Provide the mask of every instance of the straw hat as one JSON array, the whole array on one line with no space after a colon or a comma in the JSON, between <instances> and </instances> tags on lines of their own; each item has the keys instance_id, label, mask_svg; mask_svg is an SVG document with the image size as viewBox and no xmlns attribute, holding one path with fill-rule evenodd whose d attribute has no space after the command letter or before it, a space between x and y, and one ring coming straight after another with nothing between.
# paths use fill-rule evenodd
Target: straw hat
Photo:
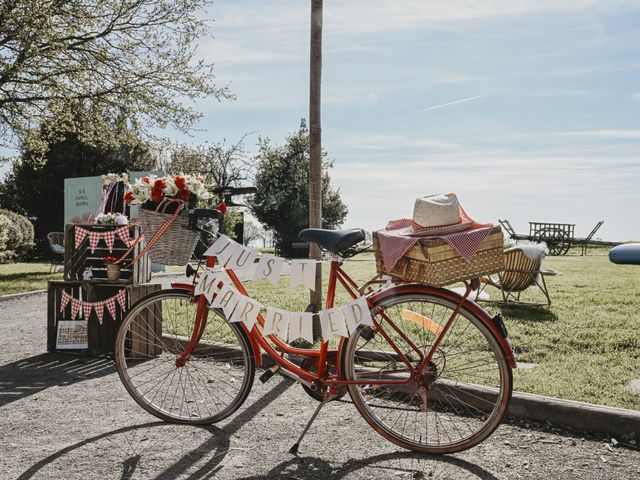
<instances>
[{"instance_id":1,"label":"straw hat","mask_svg":"<svg viewBox=\"0 0 640 480\"><path fill-rule=\"evenodd\" d=\"M421 197L417 198L415 203L412 221L412 226L411 231L406 235L415 236L430 236L441 235L458 232L468 229L472 226L473 221L466 216L459 204L457 196L453 193L448 193Z\"/></svg>"}]
</instances>

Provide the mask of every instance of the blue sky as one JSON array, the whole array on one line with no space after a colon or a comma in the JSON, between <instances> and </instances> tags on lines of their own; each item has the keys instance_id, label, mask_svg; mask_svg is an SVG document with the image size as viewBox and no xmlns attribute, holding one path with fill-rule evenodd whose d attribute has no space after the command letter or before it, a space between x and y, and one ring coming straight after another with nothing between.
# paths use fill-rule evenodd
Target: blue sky
<instances>
[{"instance_id":1,"label":"blue sky","mask_svg":"<svg viewBox=\"0 0 640 480\"><path fill-rule=\"evenodd\" d=\"M640 239L638 208L640 173L640 1L474 0L326 0L324 7L324 43L322 104L323 146L334 163L331 175L350 211L345 227L382 228L389 219L410 216L416 196L454 190L470 215L479 221L511 220L518 230L527 231L527 221L575 222L577 235L585 236L599 219L606 220L598 236L612 240ZM213 38L201 42L199 54L214 62L219 84L228 84L238 98L235 102L201 101L196 106L205 114L195 134L188 138L169 131L160 133L185 142L235 141L248 131L247 147L254 152L259 135L281 144L308 113L309 0L217 0L206 14L213 21Z\"/></svg>"},{"instance_id":2,"label":"blue sky","mask_svg":"<svg viewBox=\"0 0 640 480\"><path fill-rule=\"evenodd\" d=\"M335 165L331 174L350 210L345 227L381 228L388 219L410 216L416 196L455 190L468 212L478 220L491 221L507 217L522 231L530 220L575 223L577 235L586 235L598 219L606 220L599 236L614 240L640 239L640 222L637 212L640 175L640 2L609 1L455 1L327 0L324 7L323 95L322 100L323 145ZM217 1L207 14L214 19L214 38L202 43L199 54L215 62L218 82L229 85L238 98L235 102L206 101L197 105L205 114L198 133L185 141L234 140L251 131L247 144L252 150L260 134L280 144L307 114L308 84L309 2L301 0L243 1Z\"/></svg>"}]
</instances>

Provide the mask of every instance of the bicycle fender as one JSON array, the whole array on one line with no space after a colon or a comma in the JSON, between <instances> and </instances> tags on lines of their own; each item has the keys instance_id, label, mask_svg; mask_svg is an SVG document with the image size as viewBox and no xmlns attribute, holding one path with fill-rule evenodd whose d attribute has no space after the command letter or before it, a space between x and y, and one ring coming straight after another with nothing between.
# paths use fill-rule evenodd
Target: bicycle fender
<instances>
[{"instance_id":1,"label":"bicycle fender","mask_svg":"<svg viewBox=\"0 0 640 480\"><path fill-rule=\"evenodd\" d=\"M513 349L506 335L506 329L493 319L488 312L476 303L467 299L463 304L463 308L473 314L484 323L487 328L492 332L499 343L505 357L511 368L518 368ZM436 296L442 297L452 302L457 304L462 300L462 296L452 291L443 288L435 287L419 284L404 284L376 293L367 299L370 304L380 301L390 296L399 294L426 293Z\"/></svg>"}]
</instances>

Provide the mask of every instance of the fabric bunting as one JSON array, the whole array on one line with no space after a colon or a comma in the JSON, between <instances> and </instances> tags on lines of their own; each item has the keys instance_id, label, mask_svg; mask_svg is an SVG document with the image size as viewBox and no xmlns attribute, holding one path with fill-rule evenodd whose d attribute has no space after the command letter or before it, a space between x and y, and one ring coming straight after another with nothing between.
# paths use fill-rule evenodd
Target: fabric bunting
<instances>
[{"instance_id":1,"label":"fabric bunting","mask_svg":"<svg viewBox=\"0 0 640 480\"><path fill-rule=\"evenodd\" d=\"M62 313L69 303L71 303L71 319L75 320L81 310L82 312L82 317L86 322L90 318L92 311L95 311L100 324L103 324L104 312L104 308L106 307L114 321L116 317L116 301L122 311L126 311L127 305L127 291L123 289L111 298L105 300L94 302L83 301L75 298L64 290L61 292L60 311Z\"/></svg>"},{"instance_id":2,"label":"fabric bunting","mask_svg":"<svg viewBox=\"0 0 640 480\"><path fill-rule=\"evenodd\" d=\"M121 239L124 244L128 247L131 245L131 241L128 226L123 226L114 230L102 231L90 231L82 227L76 226L75 229L75 248L77 249L81 245L85 238L89 237L89 242L91 253L94 253L101 239L111 253L112 252L114 243L116 236Z\"/></svg>"}]
</instances>

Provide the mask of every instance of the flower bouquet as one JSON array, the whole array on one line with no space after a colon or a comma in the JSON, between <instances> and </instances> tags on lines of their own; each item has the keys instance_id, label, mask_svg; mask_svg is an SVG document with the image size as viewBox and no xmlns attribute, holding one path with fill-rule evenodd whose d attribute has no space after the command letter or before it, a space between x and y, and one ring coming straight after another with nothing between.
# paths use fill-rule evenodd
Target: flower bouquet
<instances>
[{"instance_id":1,"label":"flower bouquet","mask_svg":"<svg viewBox=\"0 0 640 480\"><path fill-rule=\"evenodd\" d=\"M144 177L136 180L130 187L124 198L127 203L140 206L139 217L148 244L152 244L149 256L153 262L169 265L186 265L190 259L198 239L197 232L187 229L188 221L186 210L195 206L199 200L209 198L209 193L205 187L204 180L202 176L178 175L157 178L153 176Z\"/></svg>"}]
</instances>

